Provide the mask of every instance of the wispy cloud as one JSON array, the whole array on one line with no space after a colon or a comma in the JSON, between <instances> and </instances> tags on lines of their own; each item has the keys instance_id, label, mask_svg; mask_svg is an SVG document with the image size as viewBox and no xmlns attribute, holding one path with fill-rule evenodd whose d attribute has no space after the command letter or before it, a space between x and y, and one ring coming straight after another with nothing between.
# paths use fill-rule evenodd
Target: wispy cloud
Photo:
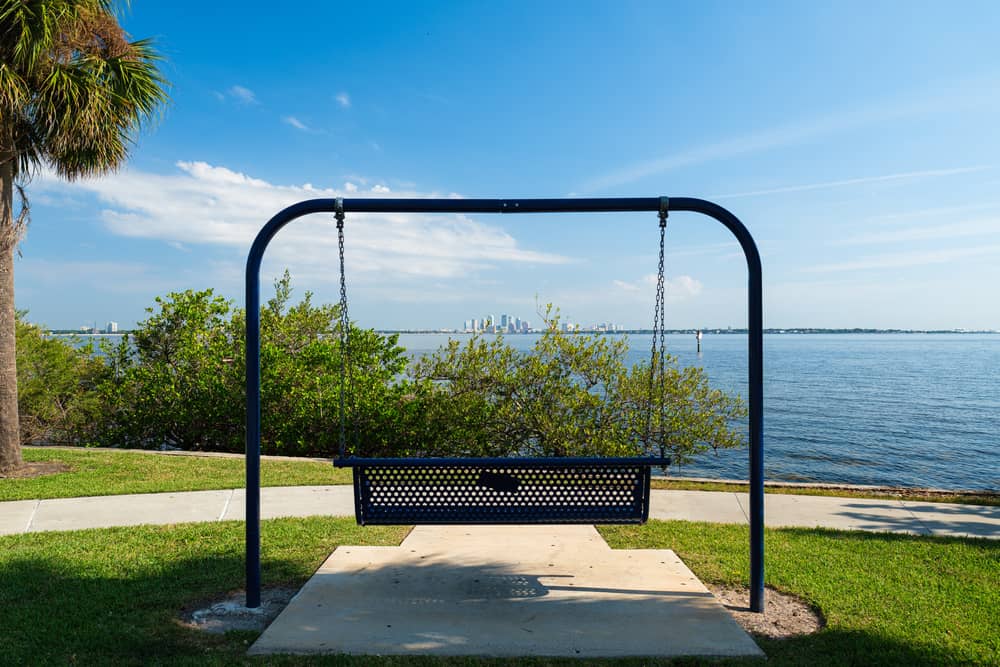
<instances>
[{"instance_id":1,"label":"wispy cloud","mask_svg":"<svg viewBox=\"0 0 1000 667\"><path fill-rule=\"evenodd\" d=\"M664 285L664 290L667 301L680 301L696 296L702 292L703 286L700 281L688 275L680 275L670 278L665 278ZM629 294L638 294L647 295L652 293L656 286L657 280L657 274L648 274L636 281L625 281L616 279L612 281L612 286L616 289Z\"/></svg>"},{"instance_id":2,"label":"wispy cloud","mask_svg":"<svg viewBox=\"0 0 1000 667\"><path fill-rule=\"evenodd\" d=\"M971 166L957 168L915 171L868 177L846 179L757 190L713 195L712 198L721 199L747 197L825 189L873 183L909 180L923 178L951 176L976 172L990 169L990 166Z\"/></svg>"},{"instance_id":3,"label":"wispy cloud","mask_svg":"<svg viewBox=\"0 0 1000 667\"><path fill-rule=\"evenodd\" d=\"M1000 218L996 217L984 218L930 225L926 225L866 233L835 241L834 245L866 245L889 244L975 237L1000 236Z\"/></svg>"},{"instance_id":4,"label":"wispy cloud","mask_svg":"<svg viewBox=\"0 0 1000 667\"><path fill-rule=\"evenodd\" d=\"M297 129L301 131L310 132L313 130L299 119L294 116L283 116L282 121L292 127Z\"/></svg>"},{"instance_id":5,"label":"wispy cloud","mask_svg":"<svg viewBox=\"0 0 1000 667\"><path fill-rule=\"evenodd\" d=\"M967 247L922 251L887 253L844 262L823 264L804 268L803 271L809 273L828 273L896 269L930 265L951 263L959 260L996 255L1000 261L1000 244L992 244Z\"/></svg>"},{"instance_id":6,"label":"wispy cloud","mask_svg":"<svg viewBox=\"0 0 1000 667\"><path fill-rule=\"evenodd\" d=\"M993 210L1000 211L1000 202L965 204L953 206L926 208L883 214L870 217L867 221L879 224L887 224L894 225L917 219L932 217L939 218L949 218L959 214L963 214L975 211Z\"/></svg>"},{"instance_id":7,"label":"wispy cloud","mask_svg":"<svg viewBox=\"0 0 1000 667\"><path fill-rule=\"evenodd\" d=\"M22 260L17 271L41 286L52 289L63 289L67 285L85 286L117 294L143 294L161 292L176 286L176 275L170 277L158 266L126 261L70 261L64 260L54 261L40 258L30 257Z\"/></svg>"},{"instance_id":8,"label":"wispy cloud","mask_svg":"<svg viewBox=\"0 0 1000 667\"><path fill-rule=\"evenodd\" d=\"M584 183L577 191L583 193L600 191L624 185L674 169L768 150L792 144L871 122L885 117L885 112L858 112L824 117L801 123L791 124L752 132L745 135L669 153L663 156L634 163L609 172Z\"/></svg>"},{"instance_id":9,"label":"wispy cloud","mask_svg":"<svg viewBox=\"0 0 1000 667\"><path fill-rule=\"evenodd\" d=\"M918 94L876 102L854 109L842 110L819 117L758 130L693 147L670 147L660 156L638 161L622 166L595 177L573 190L585 194L608 190L674 169L771 150L800 143L844 131L899 119L942 112L952 113L958 108L975 108L984 104L996 106L996 100L982 79L970 79L966 81L945 83L932 90L922 89Z\"/></svg>"},{"instance_id":10,"label":"wispy cloud","mask_svg":"<svg viewBox=\"0 0 1000 667\"><path fill-rule=\"evenodd\" d=\"M351 107L351 98L347 92L339 92L334 98L337 103L343 108L347 108Z\"/></svg>"},{"instance_id":11,"label":"wispy cloud","mask_svg":"<svg viewBox=\"0 0 1000 667\"><path fill-rule=\"evenodd\" d=\"M297 201L316 198L381 196L390 189L378 183L363 193L347 184L341 189L318 188L311 185L278 185L221 167L201 162L177 162L177 173L162 175L130 170L100 178L67 183L49 175L37 179L36 188L51 192L91 192L107 205L101 213L106 227L117 235L160 240L170 244L223 246L245 252L262 225L278 211ZM460 215L384 214L357 214L348 217L348 267L361 282L399 282L419 276L463 280L471 273L506 263L551 264L568 262L564 256L522 248L515 238L500 229ZM282 231L268 250L269 261L276 267L295 266L297 276L328 275L337 252L337 241L328 216L313 216ZM398 196L408 198L439 196L434 193L402 192Z\"/></svg>"},{"instance_id":12,"label":"wispy cloud","mask_svg":"<svg viewBox=\"0 0 1000 667\"><path fill-rule=\"evenodd\" d=\"M227 91L228 96L244 104L253 104L257 103L257 99L255 93L251 90L245 87L238 85L232 85Z\"/></svg>"}]
</instances>

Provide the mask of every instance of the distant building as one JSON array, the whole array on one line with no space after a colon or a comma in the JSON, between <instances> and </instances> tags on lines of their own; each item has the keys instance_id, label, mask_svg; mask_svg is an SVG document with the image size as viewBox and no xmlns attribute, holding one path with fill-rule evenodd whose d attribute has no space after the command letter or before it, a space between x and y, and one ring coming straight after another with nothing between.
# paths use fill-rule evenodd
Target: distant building
<instances>
[{"instance_id":1,"label":"distant building","mask_svg":"<svg viewBox=\"0 0 1000 667\"><path fill-rule=\"evenodd\" d=\"M117 322L109 321L106 325L105 329L105 333L111 334L118 333L119 326Z\"/></svg>"}]
</instances>

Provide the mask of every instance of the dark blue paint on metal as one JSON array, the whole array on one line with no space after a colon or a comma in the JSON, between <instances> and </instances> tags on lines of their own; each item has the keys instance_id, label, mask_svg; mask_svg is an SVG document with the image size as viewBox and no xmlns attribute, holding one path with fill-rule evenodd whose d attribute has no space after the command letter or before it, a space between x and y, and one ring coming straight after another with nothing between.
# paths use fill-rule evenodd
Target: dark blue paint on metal
<instances>
[{"instance_id":1,"label":"dark blue paint on metal","mask_svg":"<svg viewBox=\"0 0 1000 667\"><path fill-rule=\"evenodd\" d=\"M415 467L501 467L513 465L522 468L545 468L583 466L590 467L605 467L670 464L670 458L663 459L656 457L530 457L520 458L498 457L467 457L371 458L352 457L334 460L334 467L350 467L384 465L392 466L405 465Z\"/></svg>"},{"instance_id":2,"label":"dark blue paint on metal","mask_svg":"<svg viewBox=\"0 0 1000 667\"><path fill-rule=\"evenodd\" d=\"M259 275L264 251L275 234L291 221L308 214L335 212L339 201L345 212L477 213L659 212L664 201L661 197L638 198L532 199L317 199L298 203L276 214L258 233L248 256L246 274L247 357L246 546L247 607L260 606L260 298ZM695 212L710 216L723 224L734 234L744 251L748 268L748 339L750 472L750 608L762 613L764 604L763 334L762 295L762 273L759 253L750 233L732 213L716 204L698 198L669 198L669 211L674 212Z\"/></svg>"}]
</instances>

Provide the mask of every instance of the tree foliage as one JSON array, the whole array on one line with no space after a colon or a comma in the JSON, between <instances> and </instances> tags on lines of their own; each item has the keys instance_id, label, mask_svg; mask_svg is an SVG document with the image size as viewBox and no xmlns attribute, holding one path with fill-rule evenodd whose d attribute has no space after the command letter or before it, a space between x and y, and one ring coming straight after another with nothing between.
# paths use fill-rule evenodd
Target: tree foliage
<instances>
[{"instance_id":1,"label":"tree foliage","mask_svg":"<svg viewBox=\"0 0 1000 667\"><path fill-rule=\"evenodd\" d=\"M17 341L18 405L20 416L21 442L25 444L75 444L88 441L93 435L93 426L98 421L102 408L97 389L106 378L107 366L93 356L91 346L80 346L64 340L45 336L42 329L19 318L17 324Z\"/></svg>"},{"instance_id":2,"label":"tree foliage","mask_svg":"<svg viewBox=\"0 0 1000 667\"><path fill-rule=\"evenodd\" d=\"M743 440L733 423L747 414L741 399L711 388L702 368L679 368L675 358L666 356L662 381L657 363L644 362L627 368L628 341L623 337L562 333L558 327L558 316L550 307L545 316L547 327L530 352L511 349L500 336L489 339L477 336L463 344L455 340L413 365L414 379L431 383L432 389L426 399L428 417L435 425L435 437L427 441L427 454L482 456L539 455L548 456L627 456L664 453L679 464L706 450L741 446Z\"/></svg>"},{"instance_id":3,"label":"tree foliage","mask_svg":"<svg viewBox=\"0 0 1000 667\"><path fill-rule=\"evenodd\" d=\"M191 450L244 451L245 441L245 312L210 290L174 293L156 300L156 307L147 309L150 316L139 324L131 339L122 341L108 354L113 376L103 389L108 408L101 438L109 445L141 447L171 446ZM261 311L262 419L262 450L270 454L331 456L338 451L341 359L339 305L314 305L310 292L294 305L288 272L275 283L275 295ZM350 384L353 392L347 406L348 433L365 433L369 444L381 451L396 447L405 430L398 426L399 406L411 383L394 381L405 369L406 357L394 338L350 326Z\"/></svg>"}]
</instances>

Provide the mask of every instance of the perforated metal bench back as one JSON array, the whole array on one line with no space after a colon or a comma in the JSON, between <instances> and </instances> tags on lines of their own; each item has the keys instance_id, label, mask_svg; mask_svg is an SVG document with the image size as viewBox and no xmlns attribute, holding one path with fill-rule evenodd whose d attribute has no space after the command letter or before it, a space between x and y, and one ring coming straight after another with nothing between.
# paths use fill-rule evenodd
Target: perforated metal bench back
<instances>
[{"instance_id":1,"label":"perforated metal bench back","mask_svg":"<svg viewBox=\"0 0 1000 667\"><path fill-rule=\"evenodd\" d=\"M564 524L589 523L641 524L647 520L649 511L650 467L646 465L603 463L548 466L525 464L490 465L432 465L382 464L353 466L357 523L364 525L432 524Z\"/></svg>"}]
</instances>

